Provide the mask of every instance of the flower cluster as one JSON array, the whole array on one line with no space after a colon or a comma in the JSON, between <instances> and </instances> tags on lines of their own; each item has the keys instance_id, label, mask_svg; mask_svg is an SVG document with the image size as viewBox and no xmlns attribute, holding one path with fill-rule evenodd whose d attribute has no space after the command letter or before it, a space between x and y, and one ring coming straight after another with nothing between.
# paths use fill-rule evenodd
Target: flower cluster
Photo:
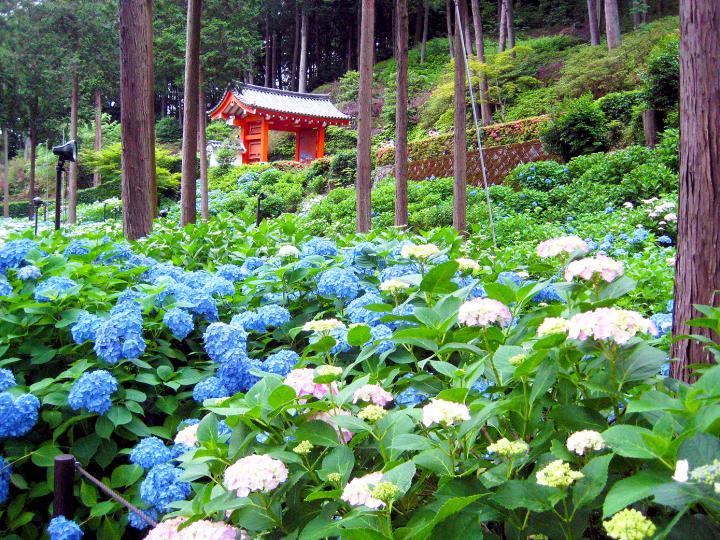
<instances>
[{"instance_id":1,"label":"flower cluster","mask_svg":"<svg viewBox=\"0 0 720 540\"><path fill-rule=\"evenodd\" d=\"M299 361L300 357L297 352L287 349L289 350L281 350L269 355L265 361L262 364L261 368L263 372L276 374L284 377L288 375Z\"/></svg>"},{"instance_id":2,"label":"flower cluster","mask_svg":"<svg viewBox=\"0 0 720 540\"><path fill-rule=\"evenodd\" d=\"M281 306L274 304L262 306L256 311L249 310L234 316L230 324L242 327L245 331L265 332L270 328L278 327L290 321L291 315L287 309Z\"/></svg>"},{"instance_id":3,"label":"flower cluster","mask_svg":"<svg viewBox=\"0 0 720 540\"><path fill-rule=\"evenodd\" d=\"M321 274L319 278L317 288L318 294L328 297L333 297L344 300L351 300L357 297L360 289L360 280L352 269L337 268L333 268Z\"/></svg>"},{"instance_id":4,"label":"flower cluster","mask_svg":"<svg viewBox=\"0 0 720 540\"><path fill-rule=\"evenodd\" d=\"M0 418L2 418L2 422L0 422L0 438L16 437L20 437L26 434L36 425L38 418L38 410L40 406L40 402L37 397L31 394L23 394L14 399L9 393L4 392L0 394Z\"/></svg>"},{"instance_id":5,"label":"flower cluster","mask_svg":"<svg viewBox=\"0 0 720 540\"><path fill-rule=\"evenodd\" d=\"M145 469L150 469L156 465L167 463L171 458L171 452L169 448L165 446L165 443L157 437L151 436L142 439L132 450L129 458L132 463L139 465Z\"/></svg>"},{"instance_id":6,"label":"flower cluster","mask_svg":"<svg viewBox=\"0 0 720 540\"><path fill-rule=\"evenodd\" d=\"M510 441L506 438L502 438L487 447L488 452L494 453L505 459L512 459L516 457L527 453L529 449L528 444L521 440Z\"/></svg>"},{"instance_id":7,"label":"flower cluster","mask_svg":"<svg viewBox=\"0 0 720 540\"><path fill-rule=\"evenodd\" d=\"M652 537L655 534L656 526L640 512L634 509L627 508L617 513L610 519L603 522L603 526L609 537L618 540L641 540Z\"/></svg>"},{"instance_id":8,"label":"flower cluster","mask_svg":"<svg viewBox=\"0 0 720 540\"><path fill-rule=\"evenodd\" d=\"M352 506L364 506L373 509L378 509L386 506L383 501L372 496L372 489L382 481L382 473L376 472L351 480L344 488L340 498Z\"/></svg>"},{"instance_id":9,"label":"flower cluster","mask_svg":"<svg viewBox=\"0 0 720 540\"><path fill-rule=\"evenodd\" d=\"M63 516L55 516L49 523L47 530L50 540L79 540L83 537L83 533L79 525Z\"/></svg>"},{"instance_id":10,"label":"flower cluster","mask_svg":"<svg viewBox=\"0 0 720 540\"><path fill-rule=\"evenodd\" d=\"M381 318L386 314L367 309L367 306L374 304L382 304L383 300L380 296L373 292L369 292L348 303L346 310L348 318L352 323L361 323L371 325L379 324Z\"/></svg>"},{"instance_id":11,"label":"flower cluster","mask_svg":"<svg viewBox=\"0 0 720 540\"><path fill-rule=\"evenodd\" d=\"M175 338L179 340L185 339L194 329L194 324L192 315L183 309L175 307L170 309L164 314L163 323L168 327Z\"/></svg>"},{"instance_id":12,"label":"flower cluster","mask_svg":"<svg viewBox=\"0 0 720 540\"><path fill-rule=\"evenodd\" d=\"M34 299L39 302L51 302L56 300L72 289L78 286L76 282L69 278L61 276L53 276L35 285Z\"/></svg>"},{"instance_id":13,"label":"flower cluster","mask_svg":"<svg viewBox=\"0 0 720 540\"><path fill-rule=\"evenodd\" d=\"M315 383L315 370L308 368L300 368L291 371L284 380L284 384L294 389L298 397L308 396L310 395L320 400L330 392L337 393L337 389L335 383L329 384L323 384Z\"/></svg>"},{"instance_id":14,"label":"flower cluster","mask_svg":"<svg viewBox=\"0 0 720 540\"><path fill-rule=\"evenodd\" d=\"M12 470L11 464L4 460L5 459L0 455L0 504L5 503L9 495L10 481Z\"/></svg>"},{"instance_id":15,"label":"flower cluster","mask_svg":"<svg viewBox=\"0 0 720 540\"><path fill-rule=\"evenodd\" d=\"M625 344L639 332L653 334L657 333L653 323L636 312L614 308L599 308L593 311L576 314L568 321L568 337L575 339L584 340L591 338L598 340L610 340L620 345Z\"/></svg>"},{"instance_id":16,"label":"flower cluster","mask_svg":"<svg viewBox=\"0 0 720 540\"><path fill-rule=\"evenodd\" d=\"M164 513L170 510L170 503L186 499L191 494L191 484L180 480L183 470L174 466L172 463L167 462L154 465L149 471L146 477L141 484L140 489L140 498L147 504L153 507L160 513Z\"/></svg>"},{"instance_id":17,"label":"flower cluster","mask_svg":"<svg viewBox=\"0 0 720 540\"><path fill-rule=\"evenodd\" d=\"M407 244L403 245L400 252L401 257L408 259L409 258L417 259L423 261L425 261L440 253L439 247L434 244L424 244L416 245L408 242Z\"/></svg>"},{"instance_id":18,"label":"flower cluster","mask_svg":"<svg viewBox=\"0 0 720 540\"><path fill-rule=\"evenodd\" d=\"M409 283L402 281L398 279L389 279L382 282L379 286L379 290L383 292L388 292L391 294L397 294L406 289L410 287Z\"/></svg>"},{"instance_id":19,"label":"flower cluster","mask_svg":"<svg viewBox=\"0 0 720 540\"><path fill-rule=\"evenodd\" d=\"M597 276L608 283L613 281L624 273L623 263L600 254L598 256L585 258L571 262L566 268L564 276L567 282L571 282L576 276L586 280L593 280Z\"/></svg>"},{"instance_id":20,"label":"flower cluster","mask_svg":"<svg viewBox=\"0 0 720 540\"><path fill-rule=\"evenodd\" d=\"M569 325L566 319L559 317L547 317L542 321L537 330L537 334L540 336L563 333L567 333Z\"/></svg>"},{"instance_id":21,"label":"flower cluster","mask_svg":"<svg viewBox=\"0 0 720 540\"><path fill-rule=\"evenodd\" d=\"M296 247L292 245L282 245L278 250L278 256L285 258L290 257L296 258L300 256L300 250Z\"/></svg>"},{"instance_id":22,"label":"flower cluster","mask_svg":"<svg viewBox=\"0 0 720 540\"><path fill-rule=\"evenodd\" d=\"M32 265L28 265L20 268L17 271L17 278L24 281L34 280L40 278L42 274L40 269L36 266Z\"/></svg>"},{"instance_id":23,"label":"flower cluster","mask_svg":"<svg viewBox=\"0 0 720 540\"><path fill-rule=\"evenodd\" d=\"M68 397L68 403L73 410L77 410L84 409L101 415L108 411L112 404L111 395L117 391L118 384L116 379L106 370L97 370L84 373L74 382Z\"/></svg>"},{"instance_id":24,"label":"flower cluster","mask_svg":"<svg viewBox=\"0 0 720 540\"><path fill-rule=\"evenodd\" d=\"M422 410L422 422L425 427L429 427L434 424L438 424L444 427L450 426L459 422L465 421L470 419L469 410L466 405L441 399L433 399L430 403L424 406Z\"/></svg>"},{"instance_id":25,"label":"flower cluster","mask_svg":"<svg viewBox=\"0 0 720 540\"><path fill-rule=\"evenodd\" d=\"M249 456L242 458L225 470L224 485L228 490L236 492L238 497L246 497L253 492L267 492L276 488L288 479L288 469L282 462L269 456L253 454Z\"/></svg>"},{"instance_id":26,"label":"flower cluster","mask_svg":"<svg viewBox=\"0 0 720 540\"><path fill-rule=\"evenodd\" d=\"M3 392L8 389L16 385L16 381L13 373L8 369L0 368L0 392Z\"/></svg>"},{"instance_id":27,"label":"flower cluster","mask_svg":"<svg viewBox=\"0 0 720 540\"><path fill-rule=\"evenodd\" d=\"M223 363L241 360L247 358L247 334L242 326L217 322L209 325L206 329L203 336L205 347L205 351L212 360L218 363Z\"/></svg>"},{"instance_id":28,"label":"flower cluster","mask_svg":"<svg viewBox=\"0 0 720 540\"><path fill-rule=\"evenodd\" d=\"M152 529L145 538L145 540L236 540L238 537L238 530L230 525L222 522L215 522L207 520L202 520L196 521L185 527L179 528L188 519L183 517L175 517L162 522ZM247 538L247 536L243 536L240 538Z\"/></svg>"},{"instance_id":29,"label":"flower cluster","mask_svg":"<svg viewBox=\"0 0 720 540\"><path fill-rule=\"evenodd\" d=\"M458 316L458 321L462 324L469 326L479 326L486 327L496 323L502 326L506 326L513 319L510 311L506 305L499 301L487 298L476 298L462 304L459 309Z\"/></svg>"},{"instance_id":30,"label":"flower cluster","mask_svg":"<svg viewBox=\"0 0 720 540\"><path fill-rule=\"evenodd\" d=\"M7 242L0 247L0 274L5 274L8 269L15 269L24 264L26 256L29 252L37 247L37 243L29 239L20 239Z\"/></svg>"},{"instance_id":31,"label":"flower cluster","mask_svg":"<svg viewBox=\"0 0 720 540\"><path fill-rule=\"evenodd\" d=\"M569 464L559 460L555 460L536 473L536 479L538 484L551 487L566 488L584 476L581 472L572 470Z\"/></svg>"},{"instance_id":32,"label":"flower cluster","mask_svg":"<svg viewBox=\"0 0 720 540\"><path fill-rule=\"evenodd\" d=\"M474 261L473 259L465 258L458 258L454 261L458 263L459 269L462 272L469 272L471 273L480 270L480 266L478 262Z\"/></svg>"},{"instance_id":33,"label":"flower cluster","mask_svg":"<svg viewBox=\"0 0 720 540\"><path fill-rule=\"evenodd\" d=\"M536 247L536 253L539 257L544 258L554 257L564 253L571 254L578 252L584 253L590 250L587 243L578 236L565 236L543 241Z\"/></svg>"},{"instance_id":34,"label":"flower cluster","mask_svg":"<svg viewBox=\"0 0 720 540\"><path fill-rule=\"evenodd\" d=\"M337 319L324 319L322 320L316 320L305 322L302 330L327 335L334 330L344 329L346 325Z\"/></svg>"},{"instance_id":35,"label":"flower cluster","mask_svg":"<svg viewBox=\"0 0 720 540\"><path fill-rule=\"evenodd\" d=\"M353 393L353 403L361 401L383 407L385 406L393 400L393 396L379 385L377 384L365 384Z\"/></svg>"},{"instance_id":36,"label":"flower cluster","mask_svg":"<svg viewBox=\"0 0 720 540\"><path fill-rule=\"evenodd\" d=\"M572 434L567 440L566 445L569 450L581 456L589 452L601 450L605 448L606 444L602 436L599 432L591 430L582 430Z\"/></svg>"},{"instance_id":37,"label":"flower cluster","mask_svg":"<svg viewBox=\"0 0 720 540\"><path fill-rule=\"evenodd\" d=\"M123 359L137 359L145 352L146 344L142 335L142 328L143 322L140 306L134 301L125 301L117 304L111 312L110 316L98 326L95 337L94 352L107 363L114 364Z\"/></svg>"}]
</instances>

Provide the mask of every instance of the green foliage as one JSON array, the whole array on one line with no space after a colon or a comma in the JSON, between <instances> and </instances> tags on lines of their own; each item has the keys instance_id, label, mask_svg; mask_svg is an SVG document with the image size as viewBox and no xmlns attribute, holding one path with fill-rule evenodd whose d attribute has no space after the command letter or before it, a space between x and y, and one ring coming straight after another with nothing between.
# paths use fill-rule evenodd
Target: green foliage
<instances>
[{"instance_id":1,"label":"green foliage","mask_svg":"<svg viewBox=\"0 0 720 540\"><path fill-rule=\"evenodd\" d=\"M218 168L220 173L227 173L237 157L237 151L233 148L227 146L223 146L217 149L215 156L218 163Z\"/></svg>"},{"instance_id":2,"label":"green foliage","mask_svg":"<svg viewBox=\"0 0 720 540\"><path fill-rule=\"evenodd\" d=\"M325 134L325 155L333 155L343 151L349 151L357 147L357 132L354 130L337 126L327 126Z\"/></svg>"},{"instance_id":3,"label":"green foliage","mask_svg":"<svg viewBox=\"0 0 720 540\"><path fill-rule=\"evenodd\" d=\"M207 140L224 141L230 139L235 133L237 129L224 122L215 121L209 123L206 128L206 136Z\"/></svg>"},{"instance_id":4,"label":"green foliage","mask_svg":"<svg viewBox=\"0 0 720 540\"><path fill-rule=\"evenodd\" d=\"M342 186L346 186L354 184L356 175L357 154L355 150L345 150L337 153L331 157L329 171L330 178Z\"/></svg>"},{"instance_id":5,"label":"green foliage","mask_svg":"<svg viewBox=\"0 0 720 540\"><path fill-rule=\"evenodd\" d=\"M626 174L638 167L656 160L656 156L653 150L643 146L634 146L606 154L597 155L586 162L590 165L583 171L578 170L577 164L573 167L569 165L570 174L579 173L578 178L599 184L619 184Z\"/></svg>"},{"instance_id":6,"label":"green foliage","mask_svg":"<svg viewBox=\"0 0 720 540\"><path fill-rule=\"evenodd\" d=\"M598 105L609 121L615 121L626 124L631 121L634 107L644 104L644 95L642 91L638 90L610 93L598 99Z\"/></svg>"},{"instance_id":7,"label":"green foliage","mask_svg":"<svg viewBox=\"0 0 720 540\"><path fill-rule=\"evenodd\" d=\"M680 134L679 129L668 129L661 134L659 143L656 148L656 153L660 161L666 166L676 173L679 172L679 152Z\"/></svg>"},{"instance_id":8,"label":"green foliage","mask_svg":"<svg viewBox=\"0 0 720 540\"><path fill-rule=\"evenodd\" d=\"M640 165L625 175L620 185L625 195L626 200L635 201L641 200L673 193L678 190L678 175L666 166L656 162Z\"/></svg>"},{"instance_id":9,"label":"green foliage","mask_svg":"<svg viewBox=\"0 0 720 540\"><path fill-rule=\"evenodd\" d=\"M557 186L565 184L569 182L570 178L567 167L554 161L539 161L520 165L511 171L505 179L505 183L513 186L517 186L522 189L532 189L542 191L549 191Z\"/></svg>"},{"instance_id":10,"label":"green foliage","mask_svg":"<svg viewBox=\"0 0 720 540\"><path fill-rule=\"evenodd\" d=\"M663 40L655 46L648 56L647 67L644 77L645 89L645 98L652 108L660 110L670 110L679 102L680 69L679 64L679 37L673 36Z\"/></svg>"},{"instance_id":11,"label":"green foliage","mask_svg":"<svg viewBox=\"0 0 720 540\"><path fill-rule=\"evenodd\" d=\"M155 128L156 138L159 142L168 143L174 143L180 141L182 138L182 126L176 118L167 116L156 122Z\"/></svg>"},{"instance_id":12,"label":"green foliage","mask_svg":"<svg viewBox=\"0 0 720 540\"><path fill-rule=\"evenodd\" d=\"M566 161L579 155L606 150L608 146L605 115L589 94L567 104L562 112L557 118L546 125L542 132L541 137L548 150L561 156Z\"/></svg>"},{"instance_id":13,"label":"green foliage","mask_svg":"<svg viewBox=\"0 0 720 540\"><path fill-rule=\"evenodd\" d=\"M505 116L508 121L519 120L529 117L539 116L551 112L556 99L552 87L540 87L542 88L531 89L520 93L506 109Z\"/></svg>"},{"instance_id":14,"label":"green foliage","mask_svg":"<svg viewBox=\"0 0 720 540\"><path fill-rule=\"evenodd\" d=\"M358 98L360 75L358 71L348 71L339 79L340 89L337 95L338 102L343 102L356 101Z\"/></svg>"}]
</instances>

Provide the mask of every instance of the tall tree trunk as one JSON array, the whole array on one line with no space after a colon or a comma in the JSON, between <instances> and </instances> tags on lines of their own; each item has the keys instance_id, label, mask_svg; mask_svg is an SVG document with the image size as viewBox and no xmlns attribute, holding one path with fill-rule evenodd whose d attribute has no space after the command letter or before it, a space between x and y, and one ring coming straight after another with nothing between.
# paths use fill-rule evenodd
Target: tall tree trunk
<instances>
[{"instance_id":1,"label":"tall tree trunk","mask_svg":"<svg viewBox=\"0 0 720 540\"><path fill-rule=\"evenodd\" d=\"M644 111L642 117L645 142L646 146L653 148L656 146L658 138L657 120L656 109L649 109Z\"/></svg>"},{"instance_id":2,"label":"tall tree trunk","mask_svg":"<svg viewBox=\"0 0 720 540\"><path fill-rule=\"evenodd\" d=\"M484 37L482 26L482 19L479 4L479 0L471 0L471 8L472 12L478 61L485 64ZM482 125L488 125L492 123L492 110L489 102L487 78L485 72L479 72L479 91Z\"/></svg>"},{"instance_id":3,"label":"tall tree trunk","mask_svg":"<svg viewBox=\"0 0 720 540\"><path fill-rule=\"evenodd\" d=\"M120 58L120 107L121 111L123 224L126 237L130 239L136 239L146 236L151 232L153 216L152 187L154 150L153 139L154 114L150 107L152 94L152 86L149 78L152 61L152 52L148 21L150 20L152 3L147 0L121 0L119 6Z\"/></svg>"},{"instance_id":4,"label":"tall tree trunk","mask_svg":"<svg viewBox=\"0 0 720 540\"><path fill-rule=\"evenodd\" d=\"M199 88L198 95L198 143L200 159L200 174L201 196L201 215L203 220L207 221L209 218L209 206L208 169L206 128L207 124L206 106L206 96L204 86L204 70L202 64L199 65L199 79L198 84Z\"/></svg>"},{"instance_id":5,"label":"tall tree trunk","mask_svg":"<svg viewBox=\"0 0 720 540\"><path fill-rule=\"evenodd\" d=\"M464 58L462 52L462 41L463 37L458 30L460 25L456 19L456 29L454 41L455 49L454 76L454 148L453 171L454 180L453 189L453 225L460 234L465 235L467 227L466 220L467 186L466 173L467 152L466 129L466 78ZM459 15L458 9L455 16Z\"/></svg>"},{"instance_id":6,"label":"tall tree trunk","mask_svg":"<svg viewBox=\"0 0 720 540\"><path fill-rule=\"evenodd\" d=\"M3 137L3 168L4 172L3 193L3 217L10 217L9 208L9 179L10 181L9 172L9 145L8 130L7 126L2 127Z\"/></svg>"},{"instance_id":7,"label":"tall tree trunk","mask_svg":"<svg viewBox=\"0 0 720 540\"><path fill-rule=\"evenodd\" d=\"M425 60L426 48L427 40L428 36L429 16L430 7L429 0L424 0L423 7L423 26L422 39L420 49L420 64L423 64Z\"/></svg>"},{"instance_id":8,"label":"tall tree trunk","mask_svg":"<svg viewBox=\"0 0 720 540\"><path fill-rule=\"evenodd\" d=\"M408 181L408 143L407 139L408 125L408 24L408 13L407 0L396 0L396 101L396 130L395 153L395 226L408 227L408 201L407 197Z\"/></svg>"},{"instance_id":9,"label":"tall tree trunk","mask_svg":"<svg viewBox=\"0 0 720 540\"><path fill-rule=\"evenodd\" d=\"M78 178L78 166L76 162L69 163L68 180L68 196L67 207L68 223L75 224L77 220L77 200ZM78 108L79 104L79 86L77 65L73 64L71 68L72 73L71 92L70 125L70 130L69 139L77 141Z\"/></svg>"},{"instance_id":10,"label":"tall tree trunk","mask_svg":"<svg viewBox=\"0 0 720 540\"><path fill-rule=\"evenodd\" d=\"M102 147L102 90L96 89L94 94L95 108L95 129L94 148L95 152L99 152ZM93 175L93 186L96 187L101 184L101 174L99 168L95 168Z\"/></svg>"},{"instance_id":11,"label":"tall tree trunk","mask_svg":"<svg viewBox=\"0 0 720 540\"><path fill-rule=\"evenodd\" d=\"M500 4L499 9L498 22L498 52L502 52L506 50L507 32L507 24L506 7L505 0L499 0Z\"/></svg>"},{"instance_id":12,"label":"tall tree trunk","mask_svg":"<svg viewBox=\"0 0 720 540\"><path fill-rule=\"evenodd\" d=\"M280 88L280 82L277 76L278 60L278 39L276 30L273 30L272 35L272 45L271 52L272 50L271 61L271 88Z\"/></svg>"},{"instance_id":13,"label":"tall tree trunk","mask_svg":"<svg viewBox=\"0 0 720 540\"><path fill-rule=\"evenodd\" d=\"M423 4L418 2L415 12L414 23L415 23L413 44L415 46L419 45L422 38L423 18Z\"/></svg>"},{"instance_id":14,"label":"tall tree trunk","mask_svg":"<svg viewBox=\"0 0 720 540\"><path fill-rule=\"evenodd\" d=\"M606 32L608 48L610 50L618 47L621 43L621 38L618 5L617 0L604 0L605 10Z\"/></svg>"},{"instance_id":15,"label":"tall tree trunk","mask_svg":"<svg viewBox=\"0 0 720 540\"><path fill-rule=\"evenodd\" d=\"M271 57L272 53L271 49L272 45L271 43L270 24L270 14L267 12L265 22L265 68L264 87L271 87L272 76L271 75Z\"/></svg>"},{"instance_id":16,"label":"tall tree trunk","mask_svg":"<svg viewBox=\"0 0 720 540\"><path fill-rule=\"evenodd\" d=\"M359 91L357 161L356 199L357 215L356 227L358 232L368 232L371 227L371 191L372 187L371 174L371 140L372 118L372 89L374 42L375 10L375 0L362 0L361 43L359 67L360 74Z\"/></svg>"},{"instance_id":17,"label":"tall tree trunk","mask_svg":"<svg viewBox=\"0 0 720 540\"><path fill-rule=\"evenodd\" d=\"M587 0L588 16L588 20L590 36L590 41L592 46L596 46L600 44L600 34L597 14L596 3L599 0Z\"/></svg>"},{"instance_id":18,"label":"tall tree trunk","mask_svg":"<svg viewBox=\"0 0 720 540\"><path fill-rule=\"evenodd\" d=\"M38 139L38 130L39 100L37 96L34 99L32 110L32 117L30 125L30 166L29 189L29 201L28 216L31 217L34 215L32 200L35 196L36 176L36 154Z\"/></svg>"},{"instance_id":19,"label":"tall tree trunk","mask_svg":"<svg viewBox=\"0 0 720 540\"><path fill-rule=\"evenodd\" d=\"M148 89L147 95L148 103L148 112L150 116L149 129L149 137L151 145L150 154L150 194L151 219L157 218L159 205L157 185L155 141L155 86L153 52L153 0L146 0L146 17L145 21L146 29L146 39L149 62L148 60L146 73Z\"/></svg>"},{"instance_id":20,"label":"tall tree trunk","mask_svg":"<svg viewBox=\"0 0 720 540\"><path fill-rule=\"evenodd\" d=\"M465 48L468 55L472 55L472 39L466 0L455 0L460 10L460 21L459 28L462 29Z\"/></svg>"},{"instance_id":21,"label":"tall tree trunk","mask_svg":"<svg viewBox=\"0 0 720 540\"><path fill-rule=\"evenodd\" d=\"M505 10L505 20L507 28L506 30L507 40L507 48L511 49L515 47L515 40L514 17L514 13L513 4L514 0L504 0Z\"/></svg>"},{"instance_id":22,"label":"tall tree trunk","mask_svg":"<svg viewBox=\"0 0 720 540\"><path fill-rule=\"evenodd\" d=\"M633 23L633 29L637 30L642 23L642 19L641 4L640 0L632 0L631 6Z\"/></svg>"},{"instance_id":23,"label":"tall tree trunk","mask_svg":"<svg viewBox=\"0 0 720 540\"><path fill-rule=\"evenodd\" d=\"M304 94L307 90L307 68L308 46L308 15L304 5L302 9L301 20L300 43L300 54L298 80L298 91Z\"/></svg>"},{"instance_id":24,"label":"tall tree trunk","mask_svg":"<svg viewBox=\"0 0 720 540\"><path fill-rule=\"evenodd\" d=\"M184 105L185 109L183 127L182 162L181 191L181 226L196 222L197 154L198 109L199 99L199 63L200 23L202 7L202 0L188 0L187 7L186 52L185 58Z\"/></svg>"},{"instance_id":25,"label":"tall tree trunk","mask_svg":"<svg viewBox=\"0 0 720 540\"><path fill-rule=\"evenodd\" d=\"M449 49L450 56L451 60L454 56L453 31L452 23L453 19L453 11L452 4L450 0L446 1L446 13L447 33Z\"/></svg>"},{"instance_id":26,"label":"tall tree trunk","mask_svg":"<svg viewBox=\"0 0 720 540\"><path fill-rule=\"evenodd\" d=\"M296 1L295 8L295 21L294 28L293 51L291 73L291 80L290 85L291 89L297 89L298 85L299 60L300 48L300 36L301 18L299 4Z\"/></svg>"},{"instance_id":27,"label":"tall tree trunk","mask_svg":"<svg viewBox=\"0 0 720 540\"><path fill-rule=\"evenodd\" d=\"M673 332L675 336L692 333L700 334L710 338L714 337L709 329L687 326L686 321L701 315L693 308L693 304L718 305L716 293L720 287L720 260L717 255L720 244L720 98L720 80L717 76L720 70L720 4L716 0L681 0L680 9L681 46L680 51L680 178L678 217L678 232ZM671 344L671 356L680 359L671 366L671 375L687 382L690 378L689 364L713 362L712 358L704 349L703 344L695 341L682 340Z\"/></svg>"}]
</instances>

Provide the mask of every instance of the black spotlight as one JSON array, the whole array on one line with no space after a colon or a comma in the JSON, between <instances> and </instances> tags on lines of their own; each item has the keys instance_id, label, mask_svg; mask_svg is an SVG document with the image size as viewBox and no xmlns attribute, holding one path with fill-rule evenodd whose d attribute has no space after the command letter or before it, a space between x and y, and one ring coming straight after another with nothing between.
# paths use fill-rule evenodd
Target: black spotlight
<instances>
[{"instance_id":1,"label":"black spotlight","mask_svg":"<svg viewBox=\"0 0 720 540\"><path fill-rule=\"evenodd\" d=\"M168 209L166 208L162 208L164 209L160 209L158 213L160 217L164 218L168 216Z\"/></svg>"},{"instance_id":2,"label":"black spotlight","mask_svg":"<svg viewBox=\"0 0 720 540\"><path fill-rule=\"evenodd\" d=\"M64 165L66 161L76 162L78 149L76 142L71 140L66 143L53 147L53 153L58 156L58 163L56 169L56 184L55 207L55 230L59 230L61 217L62 178L62 174L65 170Z\"/></svg>"},{"instance_id":3,"label":"black spotlight","mask_svg":"<svg viewBox=\"0 0 720 540\"><path fill-rule=\"evenodd\" d=\"M35 218L34 230L35 236L37 236L38 230L38 222L39 210L41 206L46 206L46 204L40 197L36 197L31 200L35 208L34 216Z\"/></svg>"}]
</instances>

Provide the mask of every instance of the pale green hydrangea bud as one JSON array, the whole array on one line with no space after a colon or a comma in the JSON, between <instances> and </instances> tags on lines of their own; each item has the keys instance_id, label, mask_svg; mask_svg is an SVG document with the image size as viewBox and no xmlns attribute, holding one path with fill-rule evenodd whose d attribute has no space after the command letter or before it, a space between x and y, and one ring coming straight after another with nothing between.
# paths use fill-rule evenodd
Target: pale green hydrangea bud
<instances>
[{"instance_id":1,"label":"pale green hydrangea bud","mask_svg":"<svg viewBox=\"0 0 720 540\"><path fill-rule=\"evenodd\" d=\"M400 492L400 488L391 482L384 481L377 484L371 491L371 496L374 498L384 502L388 504L396 498Z\"/></svg>"},{"instance_id":2,"label":"pale green hydrangea bud","mask_svg":"<svg viewBox=\"0 0 720 540\"><path fill-rule=\"evenodd\" d=\"M388 413L385 409L377 405L371 404L363 408L358 414L358 418L366 421L371 423L375 423L384 417Z\"/></svg>"},{"instance_id":3,"label":"pale green hydrangea bud","mask_svg":"<svg viewBox=\"0 0 720 540\"><path fill-rule=\"evenodd\" d=\"M303 440L296 446L293 449L294 452L301 455L305 455L310 453L315 446L307 440Z\"/></svg>"},{"instance_id":4,"label":"pale green hydrangea bud","mask_svg":"<svg viewBox=\"0 0 720 540\"><path fill-rule=\"evenodd\" d=\"M609 520L603 522L604 529L609 536L616 540L642 540L653 536L655 532L656 528L654 524L640 512L634 509L627 508L617 513Z\"/></svg>"}]
</instances>

